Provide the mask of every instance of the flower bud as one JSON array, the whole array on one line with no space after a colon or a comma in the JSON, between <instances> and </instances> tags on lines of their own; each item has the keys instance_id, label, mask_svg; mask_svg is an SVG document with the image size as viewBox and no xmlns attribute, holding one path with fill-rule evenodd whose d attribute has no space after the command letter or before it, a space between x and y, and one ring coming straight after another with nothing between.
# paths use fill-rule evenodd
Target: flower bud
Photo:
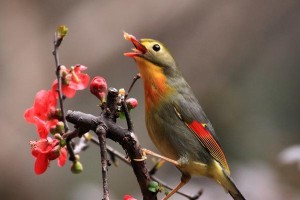
<instances>
[{"instance_id":1,"label":"flower bud","mask_svg":"<svg viewBox=\"0 0 300 200\"><path fill-rule=\"evenodd\" d=\"M157 192L159 189L159 184L155 181L150 181L149 185L148 186L148 190L152 192Z\"/></svg>"},{"instance_id":2,"label":"flower bud","mask_svg":"<svg viewBox=\"0 0 300 200\"><path fill-rule=\"evenodd\" d=\"M56 133L55 135L54 133L54 138L59 141L63 140L62 136L58 133Z\"/></svg>"},{"instance_id":3,"label":"flower bud","mask_svg":"<svg viewBox=\"0 0 300 200\"><path fill-rule=\"evenodd\" d=\"M63 122L62 121L58 121L60 122L57 122L56 127L56 131L61 134L63 134L65 130L65 127Z\"/></svg>"},{"instance_id":4,"label":"flower bud","mask_svg":"<svg viewBox=\"0 0 300 200\"><path fill-rule=\"evenodd\" d=\"M63 140L60 140L60 146L63 147L67 144L65 139L61 139Z\"/></svg>"},{"instance_id":5,"label":"flower bud","mask_svg":"<svg viewBox=\"0 0 300 200\"><path fill-rule=\"evenodd\" d=\"M57 33L59 38L63 38L67 35L68 31L68 27L64 26L66 25L62 25L57 28Z\"/></svg>"},{"instance_id":6,"label":"flower bud","mask_svg":"<svg viewBox=\"0 0 300 200\"><path fill-rule=\"evenodd\" d=\"M103 77L97 76L95 77L94 77L90 84L90 92L96 96L100 101L102 103L103 103L107 100L105 100L107 92L107 85L106 81Z\"/></svg>"},{"instance_id":7,"label":"flower bud","mask_svg":"<svg viewBox=\"0 0 300 200\"><path fill-rule=\"evenodd\" d=\"M136 200L136 199L129 195L124 195L124 196L123 200Z\"/></svg>"},{"instance_id":8,"label":"flower bud","mask_svg":"<svg viewBox=\"0 0 300 200\"><path fill-rule=\"evenodd\" d=\"M78 161L74 161L71 167L71 169L72 173L77 174L81 173L83 171L83 167L81 163Z\"/></svg>"},{"instance_id":9,"label":"flower bud","mask_svg":"<svg viewBox=\"0 0 300 200\"><path fill-rule=\"evenodd\" d=\"M60 108L56 108L55 111L55 115L58 120L61 116L62 118L62 112Z\"/></svg>"},{"instance_id":10,"label":"flower bud","mask_svg":"<svg viewBox=\"0 0 300 200\"><path fill-rule=\"evenodd\" d=\"M134 109L136 106L137 108L138 102L135 98L130 98L126 100L126 103L128 110Z\"/></svg>"}]
</instances>

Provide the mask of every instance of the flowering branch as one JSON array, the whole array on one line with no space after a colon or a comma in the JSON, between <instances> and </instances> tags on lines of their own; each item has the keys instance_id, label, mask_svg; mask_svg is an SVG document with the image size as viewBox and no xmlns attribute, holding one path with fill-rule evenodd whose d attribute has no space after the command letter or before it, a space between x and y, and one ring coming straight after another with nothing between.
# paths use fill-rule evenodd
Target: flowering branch
<instances>
[{"instance_id":1,"label":"flowering branch","mask_svg":"<svg viewBox=\"0 0 300 200\"><path fill-rule=\"evenodd\" d=\"M68 28L65 26L59 26L57 30L54 35L54 48L53 53L52 51L55 61L56 70L57 84L57 88L58 96L60 107L61 113L61 117L63 121L64 125L64 133L67 133L69 129L68 124L65 118L64 107L63 101L62 86L61 67L59 60L59 54L58 50L62 42L68 31ZM66 144L69 154L69 159L70 161L74 161L75 159L75 155L73 149L71 145L71 140L67 140Z\"/></svg>"},{"instance_id":2,"label":"flowering branch","mask_svg":"<svg viewBox=\"0 0 300 200\"><path fill-rule=\"evenodd\" d=\"M133 132L131 132L127 129L123 128L119 126L115 123L115 115L114 111L117 106L118 99L117 101L118 96L113 94L118 90L114 89L110 89L107 99L107 107L98 117L80 112L76 111L68 111L66 117L67 121L75 125L75 127L83 127L96 132L99 125L103 125L107 128L106 132L106 136L114 141L118 142L124 149L131 161L130 162L139 184L144 200L157 200L156 194L148 190L148 186L150 182L150 177L144 161L137 161L133 160L138 158L138 159L143 157L143 154L140 145Z\"/></svg>"},{"instance_id":3,"label":"flowering branch","mask_svg":"<svg viewBox=\"0 0 300 200\"><path fill-rule=\"evenodd\" d=\"M58 84L57 85L57 89L59 100L61 111L62 118L65 126L65 132L67 132L69 130L68 125L65 119L64 108L63 101L62 86L61 67L59 60L59 54L58 50L63 40L66 35L68 30L67 27L63 26L59 26L57 31L54 35L54 47L53 54L55 61L56 71L56 75Z\"/></svg>"}]
</instances>

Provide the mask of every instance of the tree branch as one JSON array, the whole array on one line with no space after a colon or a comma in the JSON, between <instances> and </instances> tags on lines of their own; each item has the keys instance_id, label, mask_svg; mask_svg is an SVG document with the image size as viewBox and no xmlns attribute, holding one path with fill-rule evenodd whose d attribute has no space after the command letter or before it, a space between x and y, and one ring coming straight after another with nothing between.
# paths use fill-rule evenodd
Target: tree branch
<instances>
[{"instance_id":1,"label":"tree branch","mask_svg":"<svg viewBox=\"0 0 300 200\"><path fill-rule=\"evenodd\" d=\"M106 126L104 125L99 125L96 129L96 134L98 135L99 141L100 150L101 158L102 175L103 185L103 199L101 200L109 200L109 196L108 177L108 162L106 144Z\"/></svg>"},{"instance_id":2,"label":"tree branch","mask_svg":"<svg viewBox=\"0 0 300 200\"><path fill-rule=\"evenodd\" d=\"M133 161L138 158L138 159L143 157L143 154L140 145L133 132L121 127L116 124L116 109L118 101L118 94L116 89L110 88L108 93L107 100L107 108L103 111L99 117L94 116L90 114L86 114L78 111L68 111L66 116L66 120L71 123L75 125L75 129L79 127L87 132L87 131L91 130L97 133L97 128L100 126L106 126L106 137L111 139L119 143L123 148L130 159L130 163L132 167L140 187L144 200L157 200L156 194L148 190L148 186L150 181L150 178L148 170L146 167L145 161Z\"/></svg>"},{"instance_id":3,"label":"tree branch","mask_svg":"<svg viewBox=\"0 0 300 200\"><path fill-rule=\"evenodd\" d=\"M162 186L170 190L174 189L172 187L157 177L156 178L155 174L157 170L158 169L154 169L157 163L155 165L149 172L151 179L157 182ZM107 145L107 151L118 158L125 163L129 165L130 165L130 162L123 154L116 150L112 147ZM176 193L190 200L195 200L199 199L203 192L203 189L201 189L193 196L189 195L179 191ZM97 145L99 145L99 141L96 138L92 137L90 138L91 142Z\"/></svg>"}]
</instances>

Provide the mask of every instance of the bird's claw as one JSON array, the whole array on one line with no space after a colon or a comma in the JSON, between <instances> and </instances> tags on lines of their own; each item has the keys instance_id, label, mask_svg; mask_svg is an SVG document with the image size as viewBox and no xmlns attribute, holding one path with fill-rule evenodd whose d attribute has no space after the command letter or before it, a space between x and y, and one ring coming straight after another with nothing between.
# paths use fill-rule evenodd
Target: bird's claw
<instances>
[{"instance_id":1,"label":"bird's claw","mask_svg":"<svg viewBox=\"0 0 300 200\"><path fill-rule=\"evenodd\" d=\"M148 158L147 157L146 153L144 149L142 149L142 156L143 157L134 159L132 160L139 162L144 161Z\"/></svg>"}]
</instances>

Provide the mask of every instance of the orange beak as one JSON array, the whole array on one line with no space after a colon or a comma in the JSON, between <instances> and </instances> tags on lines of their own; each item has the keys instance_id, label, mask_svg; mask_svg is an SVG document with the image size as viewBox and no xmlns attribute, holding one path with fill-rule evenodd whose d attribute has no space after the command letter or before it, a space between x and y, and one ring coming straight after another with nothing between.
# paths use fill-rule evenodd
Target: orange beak
<instances>
[{"instance_id":1,"label":"orange beak","mask_svg":"<svg viewBox=\"0 0 300 200\"><path fill-rule=\"evenodd\" d=\"M135 47L135 48L131 49L133 50L133 52L129 52L123 54L128 57L133 57L145 54L147 51L146 47L139 42L136 38L136 37L132 35L125 32L124 31L124 36L125 40L131 41Z\"/></svg>"}]
</instances>

